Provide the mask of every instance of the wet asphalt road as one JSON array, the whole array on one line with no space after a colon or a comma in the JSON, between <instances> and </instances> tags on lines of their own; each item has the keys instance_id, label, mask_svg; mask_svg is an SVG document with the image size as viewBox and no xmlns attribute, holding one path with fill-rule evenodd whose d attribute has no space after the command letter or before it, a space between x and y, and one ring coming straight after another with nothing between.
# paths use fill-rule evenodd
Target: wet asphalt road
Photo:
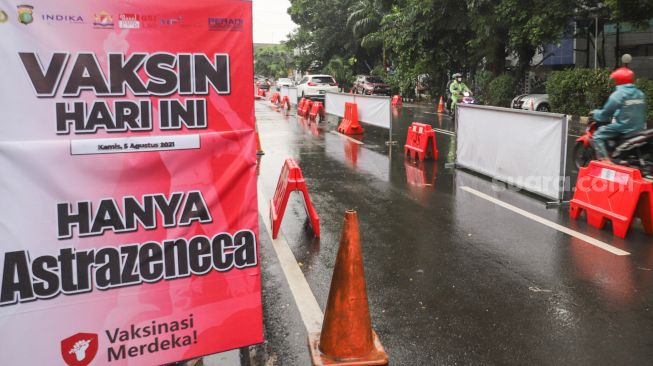
<instances>
[{"instance_id":1,"label":"wet asphalt road","mask_svg":"<svg viewBox=\"0 0 653 366\"><path fill-rule=\"evenodd\" d=\"M313 239L299 193L292 194L281 228L321 308L325 307L345 209L358 210L372 323L394 365L653 365L653 240L635 223L626 240L613 237L608 229L598 230L588 226L583 219L570 221L566 209L546 209L542 199L504 189L485 178L468 172L444 167L455 159L451 120L435 114L431 108L406 106L394 116L395 147L387 147L388 131L365 125L364 145L358 145L334 133L338 120L332 117L318 125L297 118L294 112L279 112L268 102L256 101L256 114L264 155L260 163L259 190L269 199L273 194L284 159L292 156L300 164L321 222L321 239ZM309 365L306 331L266 233L260 233L266 344L254 348L256 364L283 365ZM528 219L460 189L470 187L515 206L630 252L630 256L619 257ZM439 161L413 164L402 157L407 126L413 121L428 123L436 128ZM571 133L577 135L582 126L574 126Z\"/></svg>"}]
</instances>

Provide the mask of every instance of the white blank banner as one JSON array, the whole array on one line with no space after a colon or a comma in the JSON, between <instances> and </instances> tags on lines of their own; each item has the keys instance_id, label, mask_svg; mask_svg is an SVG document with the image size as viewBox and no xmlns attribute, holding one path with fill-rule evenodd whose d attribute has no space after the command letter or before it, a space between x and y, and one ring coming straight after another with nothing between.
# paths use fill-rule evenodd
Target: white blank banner
<instances>
[{"instance_id":1,"label":"white blank banner","mask_svg":"<svg viewBox=\"0 0 653 366\"><path fill-rule=\"evenodd\" d=\"M280 92L281 99L282 101L285 96L288 96L291 105L296 105L298 102L298 93L297 88L293 87L287 87L283 86L285 87L281 87Z\"/></svg>"},{"instance_id":2,"label":"white blank banner","mask_svg":"<svg viewBox=\"0 0 653 366\"><path fill-rule=\"evenodd\" d=\"M357 104L359 121L383 128L390 129L392 120L391 109L391 99L388 97L372 96L368 96L327 92L325 99L325 111L326 113L344 117L345 105L348 102Z\"/></svg>"},{"instance_id":3,"label":"white blank banner","mask_svg":"<svg viewBox=\"0 0 653 366\"><path fill-rule=\"evenodd\" d=\"M567 130L568 123L567 116L558 114L523 111L513 109L459 104L457 110L457 126L456 130L457 152L457 165L472 170L543 196L557 200L562 199L565 173Z\"/></svg>"}]
</instances>

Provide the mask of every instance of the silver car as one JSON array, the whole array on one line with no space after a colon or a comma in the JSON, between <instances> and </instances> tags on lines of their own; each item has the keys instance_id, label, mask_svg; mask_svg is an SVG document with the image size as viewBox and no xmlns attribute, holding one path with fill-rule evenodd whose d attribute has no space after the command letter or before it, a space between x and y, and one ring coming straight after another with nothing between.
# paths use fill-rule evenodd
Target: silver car
<instances>
[{"instance_id":1,"label":"silver car","mask_svg":"<svg viewBox=\"0 0 653 366\"><path fill-rule=\"evenodd\" d=\"M533 110L531 111L550 112L551 109L549 101L548 94L524 94L516 97L512 100L511 107L514 109Z\"/></svg>"},{"instance_id":2,"label":"silver car","mask_svg":"<svg viewBox=\"0 0 653 366\"><path fill-rule=\"evenodd\" d=\"M276 89L279 90L283 87L285 86L288 87L292 87L294 86L294 82L289 78L279 78L276 82Z\"/></svg>"}]
</instances>

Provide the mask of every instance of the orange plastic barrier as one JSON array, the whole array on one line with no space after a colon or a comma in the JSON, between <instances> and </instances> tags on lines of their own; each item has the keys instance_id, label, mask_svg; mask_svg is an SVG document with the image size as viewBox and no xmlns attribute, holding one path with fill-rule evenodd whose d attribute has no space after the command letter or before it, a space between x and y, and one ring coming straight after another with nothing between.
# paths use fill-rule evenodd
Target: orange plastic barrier
<instances>
[{"instance_id":1,"label":"orange plastic barrier","mask_svg":"<svg viewBox=\"0 0 653 366\"><path fill-rule=\"evenodd\" d=\"M312 100L308 99L304 104L300 112L298 112L299 115L306 118L309 116L309 112L311 109L314 103Z\"/></svg>"},{"instance_id":2,"label":"orange plastic barrier","mask_svg":"<svg viewBox=\"0 0 653 366\"><path fill-rule=\"evenodd\" d=\"M354 135L361 134L365 131L360 125L359 120L358 122L357 104L353 103L345 102L345 115L338 128L338 132L348 135Z\"/></svg>"},{"instance_id":3,"label":"orange plastic barrier","mask_svg":"<svg viewBox=\"0 0 653 366\"><path fill-rule=\"evenodd\" d=\"M320 117L319 121L323 120L324 118L324 107L323 103L315 101L312 105L311 110L310 108L309 118L312 120L316 120L318 116Z\"/></svg>"},{"instance_id":4,"label":"orange plastic barrier","mask_svg":"<svg viewBox=\"0 0 653 366\"><path fill-rule=\"evenodd\" d=\"M291 106L290 101L288 96L284 96L281 102L281 107L282 109L285 108L288 110L292 109L291 108Z\"/></svg>"},{"instance_id":5,"label":"orange plastic barrier","mask_svg":"<svg viewBox=\"0 0 653 366\"><path fill-rule=\"evenodd\" d=\"M422 161L426 158L438 159L438 152L436 144L435 132L430 125L416 122L413 122L409 128L406 143L404 147L405 154L407 154L411 157Z\"/></svg>"},{"instance_id":6,"label":"orange plastic barrier","mask_svg":"<svg viewBox=\"0 0 653 366\"><path fill-rule=\"evenodd\" d=\"M270 220L272 228L272 235L273 239L277 238L280 226L287 204L290 193L294 191L301 191L303 195L306 207L307 213L311 223L315 237L320 237L320 224L319 217L310 199L306 184L300 168L294 159L287 159L284 164L278 182L275 192L270 204Z\"/></svg>"},{"instance_id":7,"label":"orange plastic barrier","mask_svg":"<svg viewBox=\"0 0 653 366\"><path fill-rule=\"evenodd\" d=\"M356 211L348 210L345 215L344 224L328 297L321 333L310 333L308 340L313 365L387 365L388 357L377 335L372 328L366 289L358 219Z\"/></svg>"},{"instance_id":8,"label":"orange plastic barrier","mask_svg":"<svg viewBox=\"0 0 653 366\"><path fill-rule=\"evenodd\" d=\"M585 211L588 224L601 229L608 219L612 222L613 235L624 238L634 217L640 218L647 233L653 234L653 227L652 212L653 186L652 182L643 179L639 170L621 166L592 161L588 167L580 169L575 191L573 198L570 202L570 217L576 220L582 211Z\"/></svg>"},{"instance_id":9,"label":"orange plastic barrier","mask_svg":"<svg viewBox=\"0 0 653 366\"><path fill-rule=\"evenodd\" d=\"M394 96L393 96L391 101L391 105L395 107L402 106L403 103L402 98L400 95L396 95Z\"/></svg>"},{"instance_id":10,"label":"orange plastic barrier","mask_svg":"<svg viewBox=\"0 0 653 366\"><path fill-rule=\"evenodd\" d=\"M276 92L275 91L272 95L271 100L270 100L272 104L276 104L280 101L281 97L280 98L280 93Z\"/></svg>"}]
</instances>

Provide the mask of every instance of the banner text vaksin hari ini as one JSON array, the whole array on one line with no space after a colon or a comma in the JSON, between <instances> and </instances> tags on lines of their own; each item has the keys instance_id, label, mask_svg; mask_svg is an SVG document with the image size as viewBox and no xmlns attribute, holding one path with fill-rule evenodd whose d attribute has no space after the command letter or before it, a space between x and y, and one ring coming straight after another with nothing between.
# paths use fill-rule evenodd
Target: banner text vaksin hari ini
<instances>
[{"instance_id":1,"label":"banner text vaksin hari ini","mask_svg":"<svg viewBox=\"0 0 653 366\"><path fill-rule=\"evenodd\" d=\"M204 54L172 54L164 52L150 53L132 53L127 57L121 53L108 53L107 58L107 70L102 69L95 53L79 52L72 56L68 53L55 53L45 68L37 53L26 52L19 55L37 98L79 97L83 91L92 91L96 97L130 97L124 100L116 99L108 103L102 99L91 102L55 102L56 134L93 134L103 129L108 132L153 131L152 103L149 99L137 100L127 94L127 88L134 97L165 97L177 94L178 98L157 100L159 130L207 129L207 100L196 96L208 96L211 90L219 94L230 94L229 56L225 54L214 54L212 60ZM178 97L188 97L182 102Z\"/></svg>"}]
</instances>

